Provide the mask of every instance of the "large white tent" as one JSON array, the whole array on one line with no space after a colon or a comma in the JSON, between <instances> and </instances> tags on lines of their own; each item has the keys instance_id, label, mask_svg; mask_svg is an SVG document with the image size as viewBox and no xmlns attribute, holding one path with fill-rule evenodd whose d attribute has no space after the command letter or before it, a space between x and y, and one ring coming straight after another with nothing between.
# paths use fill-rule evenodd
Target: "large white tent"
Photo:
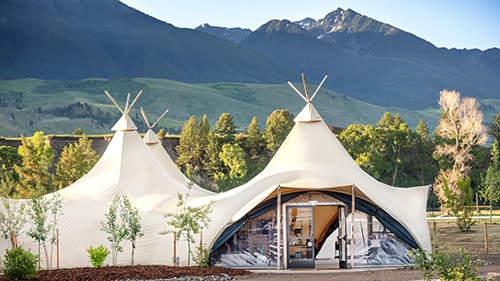
<instances>
[{"instance_id":1,"label":"large white tent","mask_svg":"<svg viewBox=\"0 0 500 281\"><path fill-rule=\"evenodd\" d=\"M364 212L380 221L381 226L411 248L431 249L429 232L426 220L426 204L428 187L397 188L378 182L359 168L330 130L307 97L305 108L296 116L295 125L282 145L264 170L246 184L226 192L215 194L197 187L190 190L189 205L200 206L212 202L211 222L208 228L203 230L203 244L213 249L215 262L220 262L220 250L229 246L241 229L250 230L256 228L247 224L251 219L263 214L272 214L273 241L277 241L278 266L290 257L290 221L286 213L287 207L296 212L294 204L308 204L312 207L334 201L332 212L325 215L321 208L316 208L314 228L318 234L313 248L320 248L327 236L335 226L345 232L347 228L338 226L347 222L344 213L350 213L354 222L353 208ZM60 266L65 267L90 266L86 248L102 244L109 247L106 234L100 231L101 224L115 194L128 196L132 203L139 208L144 236L136 241L135 264L172 264L175 249L181 265L187 264L187 244L181 240L174 246L172 235L166 236L158 234L168 228L163 214L176 211L177 193L187 194L186 178L180 173L149 131L144 142L128 115L129 107L113 128L116 132L100 160L90 172L72 185L58 192L63 198L63 213L58 224L60 235ZM131 247L125 243L123 253L119 255L118 264L129 264ZM20 244L35 250L35 243L22 234L19 239ZM1 249L9 248L10 244L5 239L1 244ZM355 228L353 224L350 236L353 244ZM318 193L326 200L318 203ZM259 238L270 231L258 232ZM309 196L309 200L299 201L301 197ZM338 233L339 237L347 233ZM252 253L256 259L260 256ZM352 246L350 252L355 253ZM284 267L292 265L284 263ZM285 260L279 258L285 256Z\"/></svg>"}]
</instances>

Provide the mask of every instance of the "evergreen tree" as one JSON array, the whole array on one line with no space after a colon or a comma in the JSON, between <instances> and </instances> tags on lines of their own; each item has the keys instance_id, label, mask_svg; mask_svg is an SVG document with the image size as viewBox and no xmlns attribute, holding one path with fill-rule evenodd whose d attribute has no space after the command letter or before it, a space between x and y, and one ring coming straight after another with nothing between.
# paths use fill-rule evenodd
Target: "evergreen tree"
<instances>
[{"instance_id":1,"label":"evergreen tree","mask_svg":"<svg viewBox=\"0 0 500 281\"><path fill-rule=\"evenodd\" d=\"M494 141L496 140L499 144L500 142L500 113L498 114L496 114L493 118L493 120L488 127L488 133L494 138L493 142Z\"/></svg>"},{"instance_id":2,"label":"evergreen tree","mask_svg":"<svg viewBox=\"0 0 500 281\"><path fill-rule=\"evenodd\" d=\"M0 146L0 190L1 196L10 198L16 196L16 188L19 180L19 176L14 169L15 165L21 166L23 158L18 152L17 148L9 146Z\"/></svg>"},{"instance_id":3,"label":"evergreen tree","mask_svg":"<svg viewBox=\"0 0 500 281\"><path fill-rule=\"evenodd\" d=\"M499 143L496 139L492 145L491 152L491 160L490 164L487 169L485 175L481 184L482 188L479 192L480 192L481 196L488 204L492 205L496 203L500 202L500 160Z\"/></svg>"},{"instance_id":4,"label":"evergreen tree","mask_svg":"<svg viewBox=\"0 0 500 281\"><path fill-rule=\"evenodd\" d=\"M19 183L16 189L16 197L21 198L29 198L45 194L53 190L51 179L51 175L49 171L53 163L54 156L54 152L48 141L47 142L43 132L40 131L35 133L33 137L29 138L22 137L21 139L22 145L18 147L18 152L23 158L22 165L14 165L14 170L19 176Z\"/></svg>"},{"instance_id":5,"label":"evergreen tree","mask_svg":"<svg viewBox=\"0 0 500 281\"><path fill-rule=\"evenodd\" d=\"M176 162L179 166L184 167L184 170L191 170L195 171L199 170L201 163L201 154L200 147L198 144L198 139L199 127L197 118L195 116L191 116L188 121L184 125L182 131L180 135L179 144L176 148L178 156Z\"/></svg>"},{"instance_id":6,"label":"evergreen tree","mask_svg":"<svg viewBox=\"0 0 500 281\"><path fill-rule=\"evenodd\" d=\"M386 112L377 124L376 131L376 135L373 149L377 152L378 168L379 179L394 186L397 184L400 185L404 182L405 175L400 174L405 164L405 151L411 147L413 137L412 133L407 124L397 112L393 117L390 113ZM402 180L397 181L398 174Z\"/></svg>"},{"instance_id":7,"label":"evergreen tree","mask_svg":"<svg viewBox=\"0 0 500 281\"><path fill-rule=\"evenodd\" d=\"M223 164L219 158L219 154L221 150L220 140L213 130L210 130L207 137L207 145L205 148L205 155L203 165L206 176L208 180L207 185L211 185L213 190L217 188L214 178L215 175L222 171Z\"/></svg>"},{"instance_id":8,"label":"evergreen tree","mask_svg":"<svg viewBox=\"0 0 500 281\"><path fill-rule=\"evenodd\" d=\"M258 123L257 118L254 116L248 126L247 133L240 138L240 146L247 152L247 156L248 170L247 178L250 178L256 175L263 170L266 164L269 160L265 151L266 145L264 135L260 129Z\"/></svg>"},{"instance_id":9,"label":"evergreen tree","mask_svg":"<svg viewBox=\"0 0 500 281\"><path fill-rule=\"evenodd\" d=\"M265 132L265 136L268 148L272 155L276 152L289 133L293 127L294 123L293 119L293 115L287 110L281 109L283 110L275 110L268 116L266 124Z\"/></svg>"},{"instance_id":10,"label":"evergreen tree","mask_svg":"<svg viewBox=\"0 0 500 281\"><path fill-rule=\"evenodd\" d=\"M216 123L216 127L215 129L216 133L222 136L224 140L224 142L232 142L234 139L234 135L236 132L236 127L233 118L233 116L228 113L222 113Z\"/></svg>"},{"instance_id":11,"label":"evergreen tree","mask_svg":"<svg viewBox=\"0 0 500 281\"><path fill-rule=\"evenodd\" d=\"M414 146L414 150L409 152L409 156L413 158L414 166L419 179L418 184L424 185L432 183L434 178L437 173L437 164L433 158L432 159L432 155L434 144L432 138L427 125L423 119L421 119L418 124L416 128L416 136Z\"/></svg>"},{"instance_id":12,"label":"evergreen tree","mask_svg":"<svg viewBox=\"0 0 500 281\"><path fill-rule=\"evenodd\" d=\"M100 157L92 147L92 141L85 135L81 136L78 141L79 142L70 144L64 147L59 161L56 165L56 172L53 179L54 186L58 189L60 189L68 186L89 172L97 162Z\"/></svg>"},{"instance_id":13,"label":"evergreen tree","mask_svg":"<svg viewBox=\"0 0 500 281\"><path fill-rule=\"evenodd\" d=\"M244 143L250 155L250 158L253 159L257 158L258 156L262 154L265 146L265 140L264 142L263 134L259 127L257 118L254 116L248 126L247 133Z\"/></svg>"}]
</instances>

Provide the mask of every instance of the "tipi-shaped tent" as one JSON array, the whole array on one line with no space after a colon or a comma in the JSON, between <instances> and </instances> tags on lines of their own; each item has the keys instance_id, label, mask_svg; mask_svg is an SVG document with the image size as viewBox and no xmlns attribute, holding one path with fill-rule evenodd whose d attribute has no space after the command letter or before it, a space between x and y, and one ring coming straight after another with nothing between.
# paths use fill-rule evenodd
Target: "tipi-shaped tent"
<instances>
[{"instance_id":1,"label":"tipi-shaped tent","mask_svg":"<svg viewBox=\"0 0 500 281\"><path fill-rule=\"evenodd\" d=\"M248 183L225 193L213 196L213 222L209 229L218 231L210 234L204 233L204 238L213 239L214 263L231 266L279 266L283 262L285 267L313 267L315 259L333 232L337 231L337 253L340 257L340 266L354 265L356 258L368 256L372 248L356 249L355 240L378 243L378 256L388 244L395 244L385 251L390 257L370 264L392 264L404 262L408 249L415 248L430 250L430 238L426 218L426 206L428 186L409 188L396 188L379 182L360 169L322 119L311 102L306 89L306 105L295 119L296 123L284 142L264 170ZM353 239L363 231L376 239ZM196 198L193 203L207 202L207 198ZM353 209L365 214L356 218ZM304 224L300 227L295 226L299 220ZM280 253L278 245L284 245Z\"/></svg>"},{"instance_id":2,"label":"tipi-shaped tent","mask_svg":"<svg viewBox=\"0 0 500 281\"><path fill-rule=\"evenodd\" d=\"M90 266L89 257L86 251L90 246L96 247L102 244L110 248L106 233L101 230L101 222L107 221L105 216L115 195L127 196L131 202L139 211L144 236L137 241L137 248L135 252L135 262L139 264L167 263L165 256L160 254L165 247L166 240L158 233L166 229L166 223L161 214L152 210L168 201L176 202L178 193L185 194L188 190L187 186L169 173L140 136L134 123L130 118L128 113L139 97L140 92L129 107L128 102L123 110L106 91L106 93L123 115L113 127L114 134L107 148L95 166L84 176L69 186L55 193L43 196L51 199L56 193L62 197L62 213L57 224L59 231L60 267L73 267ZM23 234L18 238L18 244L35 252L37 248L36 243ZM127 254L119 255L118 264L130 264L130 245L124 243L124 250ZM7 240L1 240L0 245L1 250L11 247ZM21 233L25 233L29 225L27 225Z\"/></svg>"},{"instance_id":3,"label":"tipi-shaped tent","mask_svg":"<svg viewBox=\"0 0 500 281\"><path fill-rule=\"evenodd\" d=\"M204 195L215 194L210 191L199 186L192 182L190 183L189 179L181 172L167 152L163 146L161 141L154 132L153 129L158 123L166 114L168 111L168 109L164 111L164 113L152 124L150 124L149 120L143 108L141 108L141 112L148 128L148 130L143 138L145 142L170 175L176 179L180 183L186 185L191 184L192 192L198 194L206 194Z\"/></svg>"}]
</instances>

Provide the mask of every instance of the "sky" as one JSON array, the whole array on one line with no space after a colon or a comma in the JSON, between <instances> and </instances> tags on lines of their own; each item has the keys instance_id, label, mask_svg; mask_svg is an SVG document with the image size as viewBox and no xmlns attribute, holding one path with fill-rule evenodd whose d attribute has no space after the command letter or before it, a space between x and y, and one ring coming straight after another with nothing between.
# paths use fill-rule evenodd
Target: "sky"
<instances>
[{"instance_id":1,"label":"sky","mask_svg":"<svg viewBox=\"0 0 500 281\"><path fill-rule=\"evenodd\" d=\"M318 20L323 18L330 12L338 8L351 9L361 14L391 25L415 35L430 42L438 47L485 50L494 47L500 48L500 0L349 0L216 0L119 0L127 5L149 15L178 27L194 29L201 24L207 23L212 26L249 28L253 30L273 19L296 21L309 17Z\"/></svg>"}]
</instances>

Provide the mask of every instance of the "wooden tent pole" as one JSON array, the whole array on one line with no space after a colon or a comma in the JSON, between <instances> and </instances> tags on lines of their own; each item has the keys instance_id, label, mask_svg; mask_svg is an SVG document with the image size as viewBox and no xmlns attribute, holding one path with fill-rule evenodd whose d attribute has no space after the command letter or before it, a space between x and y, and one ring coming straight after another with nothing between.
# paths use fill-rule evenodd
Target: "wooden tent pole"
<instances>
[{"instance_id":1,"label":"wooden tent pole","mask_svg":"<svg viewBox=\"0 0 500 281\"><path fill-rule=\"evenodd\" d=\"M351 246L350 257L351 255L351 259L350 263L352 269L353 268L354 262L354 247L355 221L355 216L356 196L356 187L353 183L352 188L352 200L351 223Z\"/></svg>"},{"instance_id":2,"label":"wooden tent pole","mask_svg":"<svg viewBox=\"0 0 500 281\"><path fill-rule=\"evenodd\" d=\"M277 269L279 270L281 267L281 246L280 248L282 238L281 227L281 189L279 184L278 186L277 193L277 227L276 225L277 231Z\"/></svg>"},{"instance_id":3,"label":"wooden tent pole","mask_svg":"<svg viewBox=\"0 0 500 281\"><path fill-rule=\"evenodd\" d=\"M174 255L173 259L174 267L175 267L177 263L176 250L176 232L172 233L174 234L174 239L173 243L174 243L173 251Z\"/></svg>"},{"instance_id":4,"label":"wooden tent pole","mask_svg":"<svg viewBox=\"0 0 500 281\"><path fill-rule=\"evenodd\" d=\"M59 230L57 227L56 232L56 268L59 269L60 263L60 253L59 236Z\"/></svg>"}]
</instances>

